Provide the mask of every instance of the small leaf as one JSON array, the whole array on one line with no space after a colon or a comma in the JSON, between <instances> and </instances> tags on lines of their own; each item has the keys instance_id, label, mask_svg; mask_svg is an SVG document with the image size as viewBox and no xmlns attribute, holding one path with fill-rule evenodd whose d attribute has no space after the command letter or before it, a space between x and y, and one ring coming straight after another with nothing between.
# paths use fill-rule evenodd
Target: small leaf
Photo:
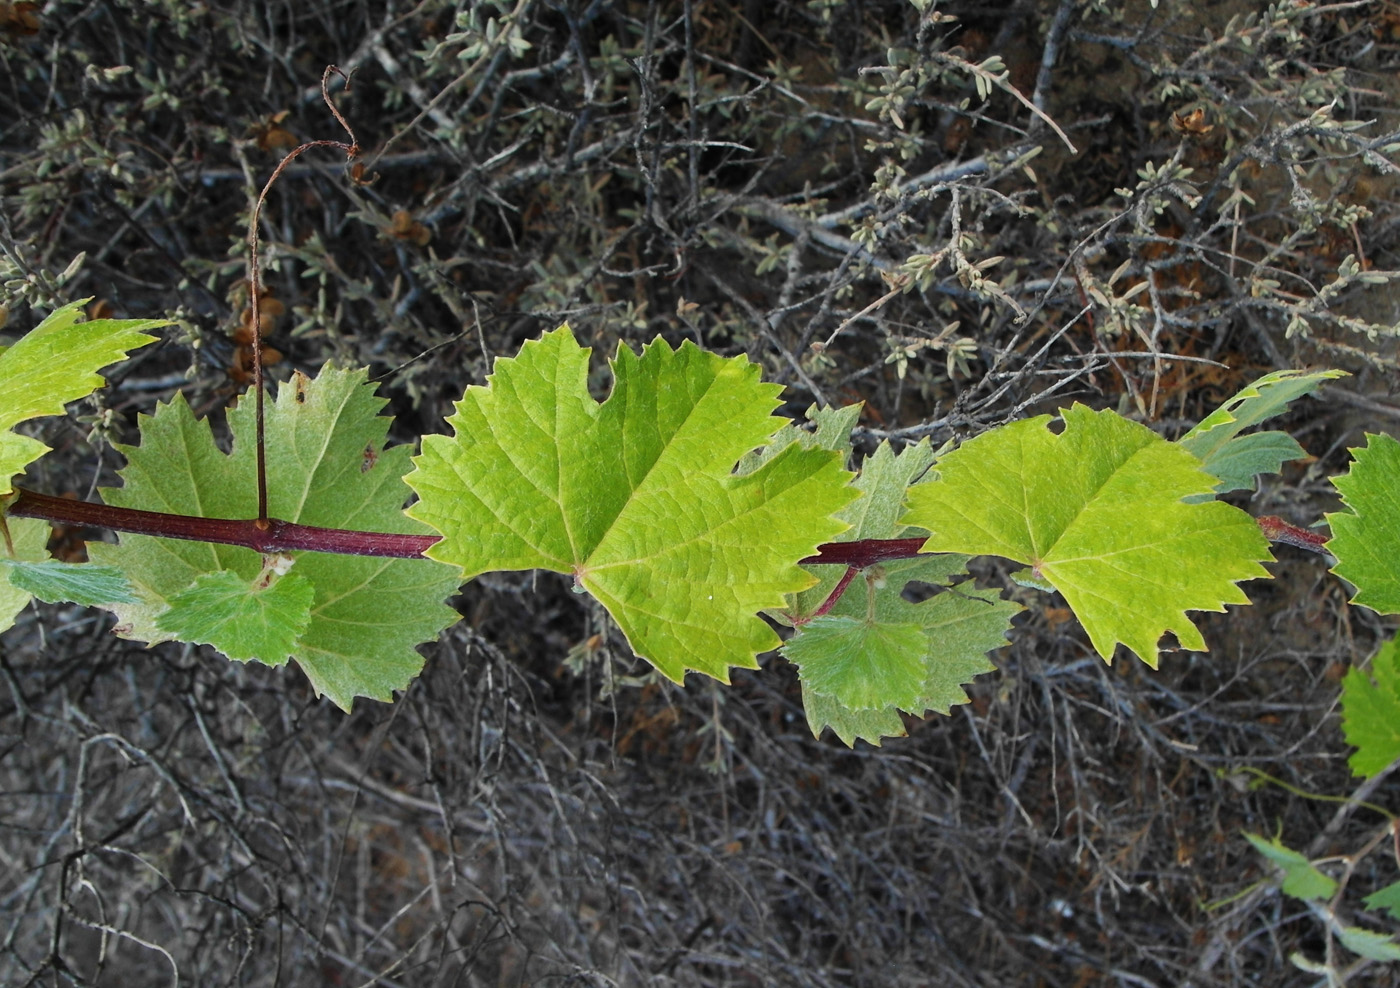
<instances>
[{"instance_id":1,"label":"small leaf","mask_svg":"<svg viewBox=\"0 0 1400 988\"><path fill-rule=\"evenodd\" d=\"M1342 687L1343 730L1348 743L1358 749L1350 757L1349 764L1354 774L1366 778L1374 777L1400 757L1400 640L1392 639L1383 645L1371 662L1369 675L1361 669L1353 668L1344 677Z\"/></svg>"},{"instance_id":2,"label":"small leaf","mask_svg":"<svg viewBox=\"0 0 1400 988\"><path fill-rule=\"evenodd\" d=\"M49 449L41 441L11 431L16 424L36 417L62 414L66 403L86 396L105 382L95 371L124 358L128 352L153 342L155 338L140 331L170 324L168 320L122 320L102 319L80 322L87 298L56 309L33 330L0 353L0 497L12 490L11 478Z\"/></svg>"},{"instance_id":3,"label":"small leaf","mask_svg":"<svg viewBox=\"0 0 1400 988\"><path fill-rule=\"evenodd\" d=\"M256 659L270 665L280 665L297 654L300 638L310 624L315 590L310 582L293 573L269 580L261 574L251 582L238 574L227 570L200 575L191 587L170 597L170 607L157 618L157 628L182 641L212 645L231 659L245 662Z\"/></svg>"},{"instance_id":4,"label":"small leaf","mask_svg":"<svg viewBox=\"0 0 1400 988\"><path fill-rule=\"evenodd\" d=\"M1237 582L1269 575L1259 562L1270 558L1267 543L1251 516L1222 502L1187 504L1182 499L1211 491L1212 481L1191 453L1111 411L1097 412L1078 404L1063 412L1065 427L1060 436L1048 431L1049 416L1023 421L983 434L938 460L939 479L912 488L905 522L932 531L926 550L1002 556L1028 565L1063 594L1101 656L1108 661L1120 641L1152 667L1157 666L1159 638L1170 630L1184 649L1205 651L1204 641L1186 610L1223 610L1226 604L1248 602Z\"/></svg>"},{"instance_id":5,"label":"small leaf","mask_svg":"<svg viewBox=\"0 0 1400 988\"><path fill-rule=\"evenodd\" d=\"M113 567L95 565L87 563L78 564L47 560L36 562L0 560L8 568L10 581L15 586L48 603L70 602L86 606L93 606L118 602L135 602L137 598L121 571Z\"/></svg>"},{"instance_id":6,"label":"small leaf","mask_svg":"<svg viewBox=\"0 0 1400 988\"><path fill-rule=\"evenodd\" d=\"M801 668L803 681L813 692L833 696L842 706L859 711L892 706L908 710L918 703L927 673L925 659L929 641L919 624L889 622L828 614L811 620L783 649L788 659Z\"/></svg>"},{"instance_id":7,"label":"small leaf","mask_svg":"<svg viewBox=\"0 0 1400 988\"><path fill-rule=\"evenodd\" d=\"M1367 910L1385 910L1394 920L1400 920L1400 882L1395 882L1371 894L1363 900Z\"/></svg>"},{"instance_id":8,"label":"small leaf","mask_svg":"<svg viewBox=\"0 0 1400 988\"><path fill-rule=\"evenodd\" d=\"M1335 931L1339 941L1351 951L1363 957L1377 961L1400 961L1400 946L1390 936L1377 932L1358 927L1339 927Z\"/></svg>"},{"instance_id":9,"label":"small leaf","mask_svg":"<svg viewBox=\"0 0 1400 988\"><path fill-rule=\"evenodd\" d=\"M38 519L6 517L2 520L7 527L15 553L14 560L36 562L47 559L46 544L51 532L49 524ZM4 631L13 625L15 618L33 596L29 591L18 586L11 579L12 567L0 566L0 631ZM0 554L5 553L5 546L0 539Z\"/></svg>"},{"instance_id":10,"label":"small leaf","mask_svg":"<svg viewBox=\"0 0 1400 988\"><path fill-rule=\"evenodd\" d=\"M1245 838L1264 856L1283 870L1284 875L1281 887L1284 893L1302 900L1317 900L1329 898L1336 890L1337 882L1314 867L1311 862L1300 853L1285 846L1276 838L1267 839L1254 834L1244 833Z\"/></svg>"},{"instance_id":11,"label":"small leaf","mask_svg":"<svg viewBox=\"0 0 1400 988\"><path fill-rule=\"evenodd\" d=\"M812 584L796 562L847 527L831 516L857 496L835 454L791 444L750 474L735 475L736 461L767 443L783 422L772 415L779 386L759 382L759 368L742 357L725 359L686 343L675 351L659 338L638 355L621 345L613 362L614 391L601 405L587 392L588 355L565 326L525 345L516 358L498 360L486 387L469 387L450 420L455 436L427 436L407 481L421 498L408 512L444 534L427 555L460 567L465 580L491 570L543 569L567 574L605 606L638 654L676 682L691 668L726 682L730 666L755 668L757 654L776 647L780 640L756 612L781 606L785 595Z\"/></svg>"},{"instance_id":12,"label":"small leaf","mask_svg":"<svg viewBox=\"0 0 1400 988\"><path fill-rule=\"evenodd\" d=\"M1221 449L1210 462L1202 464L1204 469L1219 480L1214 489L1215 494L1247 489L1256 489L1258 475L1277 473L1284 463L1306 457L1307 453L1292 437L1283 432L1270 430L1237 437ZM1209 495L1197 495L1203 499L1209 499Z\"/></svg>"},{"instance_id":13,"label":"small leaf","mask_svg":"<svg viewBox=\"0 0 1400 988\"><path fill-rule=\"evenodd\" d=\"M1358 590L1351 601L1385 614L1400 613L1400 442L1384 434L1367 434L1367 446L1352 450L1353 464L1347 474L1332 479L1349 511L1327 514L1327 520L1334 534L1326 547L1339 560L1332 571L1355 585Z\"/></svg>"},{"instance_id":14,"label":"small leaf","mask_svg":"<svg viewBox=\"0 0 1400 988\"><path fill-rule=\"evenodd\" d=\"M1021 609L1019 604L1000 600L997 591L949 586L966 573L964 555L931 554L872 567L853 581L826 616L808 620L828 598L845 570L837 566L808 567L820 578L817 586L790 597L787 609L772 616L799 629L783 648L784 654L800 667L805 711L815 737L829 725L848 746L861 738L878 745L881 737L905 735L900 709L921 716L930 709L947 714L953 706L968 701L963 685L994 668L986 654L1004 645L1012 616ZM926 441L897 454L884 442L866 460L854 485L865 495L837 514L852 525L837 541L910 537L917 534L899 522L909 485L923 481L935 456ZM901 594L912 582L950 588L917 604L904 600Z\"/></svg>"},{"instance_id":15,"label":"small leaf","mask_svg":"<svg viewBox=\"0 0 1400 988\"><path fill-rule=\"evenodd\" d=\"M1178 443L1202 461L1210 473L1220 476L1212 466L1241 432L1281 413L1289 403L1316 390L1324 381L1346 376L1346 372L1338 370L1307 372L1295 370L1282 370L1265 375L1234 395L1182 437Z\"/></svg>"}]
</instances>

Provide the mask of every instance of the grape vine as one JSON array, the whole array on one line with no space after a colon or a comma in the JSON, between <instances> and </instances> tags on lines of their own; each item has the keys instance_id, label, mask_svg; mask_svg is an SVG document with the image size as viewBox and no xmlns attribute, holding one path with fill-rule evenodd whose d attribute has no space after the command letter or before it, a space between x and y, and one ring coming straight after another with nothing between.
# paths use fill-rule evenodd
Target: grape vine
<instances>
[{"instance_id":1,"label":"grape vine","mask_svg":"<svg viewBox=\"0 0 1400 988\"><path fill-rule=\"evenodd\" d=\"M1018 582L1061 593L1106 661L1121 643L1151 666L1166 633L1187 649L1207 647L1188 613L1247 602L1241 583L1267 576L1268 538L1316 548L1321 537L1270 518L1257 520L1217 498L1302 453L1287 435L1249 430L1337 373L1273 373L1238 394L1176 443L1110 411L1064 408L1057 433L1047 415L994 429L951 450L882 445L855 467L849 438L859 407L811 409L804 424L773 416L779 393L750 362L658 340L637 354L623 345L612 360L613 392L600 404L587 391L590 355L564 325L498 362L486 385L469 387L449 421L455 435L426 437L420 451L384 445L389 423L364 371L327 370L281 384L261 423L251 401L228 410L229 453L179 397L140 421L140 445L124 448L123 486L99 491L103 504L74 502L21 489L10 492L0 614L7 623L30 596L100 606L117 615L116 634L139 640L208 643L238 661L297 662L318 692L347 710L357 695L388 700L422 669L417 645L432 640L457 617L443 602L463 583L489 571L545 569L565 574L608 609L636 653L677 683L693 670L726 682L731 668L756 668L761 654L778 649L797 666L813 732L829 727L848 744L904 733L901 711L919 715L967 701L963 686L992 667L987 655L1005 642L1019 607L966 575L972 556L998 556L1026 565ZM148 341L157 320L79 322L79 302L56 311L0 357L5 481L45 451L12 428L93 390L96 370ZM1357 603L1395 611L1394 441L1375 437L1338 484L1349 510L1330 517L1338 573L1358 585ZM87 564L43 560L40 518L120 530L118 543L92 543ZM265 436L265 493L254 483L260 423Z\"/></svg>"}]
</instances>

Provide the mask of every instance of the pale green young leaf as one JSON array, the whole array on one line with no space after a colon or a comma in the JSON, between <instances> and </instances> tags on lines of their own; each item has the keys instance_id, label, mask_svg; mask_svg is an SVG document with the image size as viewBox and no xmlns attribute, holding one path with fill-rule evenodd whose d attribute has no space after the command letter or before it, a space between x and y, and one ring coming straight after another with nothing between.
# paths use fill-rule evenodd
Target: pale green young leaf
<instances>
[{"instance_id":1,"label":"pale green young leaf","mask_svg":"<svg viewBox=\"0 0 1400 988\"><path fill-rule=\"evenodd\" d=\"M378 414L384 405L362 371L323 370L315 381L296 373L266 409L269 513L273 517L304 524L367 531L423 533L427 530L401 511L409 493L402 481L411 451L408 447L383 448L390 420ZM370 558L308 552L295 555L295 574L315 589L310 621L291 653L318 692L347 710L357 695L386 700L406 686L423 664L415 646L432 639L457 616L442 603L459 582L453 569L427 560ZM226 456L215 443L207 421L197 421L180 396L141 421L141 446L125 448L124 487L101 490L104 501L114 505L215 518L245 519L257 516L254 477L254 403L248 396L227 413L233 451ZM122 568L141 602L113 605L121 635L154 643L176 637L160 625L160 615L203 575L229 572L250 585L264 567L260 554L240 547L122 534L119 545L90 544L91 559ZM286 651L253 656L272 665L285 661Z\"/></svg>"},{"instance_id":2,"label":"pale green young leaf","mask_svg":"<svg viewBox=\"0 0 1400 988\"><path fill-rule=\"evenodd\" d=\"M1339 941L1352 952L1369 959L1383 962L1400 961L1400 945L1391 937L1385 934L1358 927L1340 926L1335 931Z\"/></svg>"},{"instance_id":3,"label":"pale green young leaf","mask_svg":"<svg viewBox=\"0 0 1400 988\"><path fill-rule=\"evenodd\" d=\"M965 573L965 555L932 554L873 567L856 578L826 615L808 620L829 596L845 569L838 566L809 567L820 580L813 588L790 597L787 610L774 616L799 628L784 647L784 654L800 668L806 714L814 736L829 725L848 746L859 738L878 744L882 736L905 734L900 709L920 716L930 709L945 713L968 698L962 686L993 668L986 653L1004 645L1011 618L1021 607L998 599L997 592L958 587L916 604L903 600L902 593L912 581L946 588ZM896 454L884 443L866 458L854 486L865 495L838 513L851 526L837 541L921 536L900 523L908 487L924 479L935 456L926 441Z\"/></svg>"},{"instance_id":4,"label":"pale green young leaf","mask_svg":"<svg viewBox=\"0 0 1400 988\"><path fill-rule=\"evenodd\" d=\"M444 534L427 554L460 567L465 580L491 570L543 569L567 574L608 608L636 652L676 682L691 668L727 682L730 666L756 667L756 654L776 647L779 639L756 612L782 605L784 594L801 590L813 581L795 563L846 527L832 516L856 496L835 454L790 445L749 475L733 473L742 456L765 445L783 422L772 415L779 387L759 382L759 368L743 358L725 359L686 343L677 351L658 339L638 356L622 345L613 362L614 388L601 405L587 392L588 350L580 348L567 326L526 344L515 358L498 360L486 387L470 386L450 419L454 437L428 436L407 480L421 498L408 512Z\"/></svg>"},{"instance_id":5,"label":"pale green young leaf","mask_svg":"<svg viewBox=\"0 0 1400 988\"><path fill-rule=\"evenodd\" d=\"M1349 511L1327 514L1333 535L1326 548L1339 560L1332 571L1352 583L1358 589L1351 601L1385 614L1400 613L1400 442L1385 434L1368 434L1366 447L1351 450L1353 463L1348 473L1332 479Z\"/></svg>"},{"instance_id":6,"label":"pale green young leaf","mask_svg":"<svg viewBox=\"0 0 1400 988\"><path fill-rule=\"evenodd\" d=\"M181 641L212 645L229 658L241 661L258 660L270 665L280 665L296 655L303 636L310 624L316 588L295 573L277 576L266 569L251 581L230 570L201 574L190 587L169 598L170 607L156 618L158 629Z\"/></svg>"},{"instance_id":7,"label":"pale green young leaf","mask_svg":"<svg viewBox=\"0 0 1400 988\"><path fill-rule=\"evenodd\" d=\"M927 550L1002 556L1028 565L1063 594L1101 656L1110 660L1119 641L1155 668L1161 635L1172 631L1183 648L1204 652L1205 644L1187 610L1224 610L1226 604L1248 602L1237 582L1268 575L1260 561L1270 559L1267 542L1249 515L1222 502L1185 504L1182 499L1211 491L1213 481L1191 453L1111 411L1096 412L1077 404L1063 413L1064 429L1058 436L1048 429L1049 415L1019 422L977 437L938 460L939 479L912 488L905 522L932 531Z\"/></svg>"},{"instance_id":8,"label":"pale green young leaf","mask_svg":"<svg viewBox=\"0 0 1400 988\"><path fill-rule=\"evenodd\" d=\"M1376 911L1385 910L1394 920L1400 920L1400 881L1397 881L1367 896L1363 901L1368 910Z\"/></svg>"},{"instance_id":9,"label":"pale green young leaf","mask_svg":"<svg viewBox=\"0 0 1400 988\"><path fill-rule=\"evenodd\" d=\"M142 331L169 325L169 320L122 320L104 319L81 322L85 300L72 302L50 313L36 328L0 353L0 497L12 490L11 478L49 449L43 442L11 431L17 423L37 417L62 414L66 403L86 396L105 383L97 371L124 358L128 352L153 342L155 338Z\"/></svg>"},{"instance_id":10,"label":"pale green young leaf","mask_svg":"<svg viewBox=\"0 0 1400 988\"><path fill-rule=\"evenodd\" d=\"M904 710L921 716L929 708L944 713L968 699L963 687L977 676L994 669L986 654L1005 645L1011 617L1021 609L1018 604L1000 600L995 590L948 589L921 603L909 603L899 593L912 580L929 583L930 567L923 560L903 560L872 568L853 581L828 614L808 621L783 647L784 655L799 667L805 689L833 699L840 707L853 712L875 709ZM954 555L938 562L954 567L962 560ZM945 584L955 573L949 572L937 582ZM815 734L825 725L811 722Z\"/></svg>"},{"instance_id":11,"label":"pale green young leaf","mask_svg":"<svg viewBox=\"0 0 1400 988\"><path fill-rule=\"evenodd\" d=\"M1337 888L1337 881L1320 871L1302 854L1285 846L1276 838L1266 838L1246 832L1245 837L1259 853L1282 869L1283 877L1281 888L1285 894L1307 901L1325 899L1331 896Z\"/></svg>"},{"instance_id":12,"label":"pale green young leaf","mask_svg":"<svg viewBox=\"0 0 1400 988\"><path fill-rule=\"evenodd\" d=\"M1366 778L1376 775L1400 758L1400 640L1392 638L1383 645L1371 661L1369 673L1357 668L1351 669L1343 679L1341 701L1343 716L1343 729L1347 742L1357 749L1350 757L1349 764L1354 774Z\"/></svg>"},{"instance_id":13,"label":"pale green young leaf","mask_svg":"<svg viewBox=\"0 0 1400 988\"><path fill-rule=\"evenodd\" d=\"M48 558L46 545L52 529L47 523L37 519L7 517L0 519L7 526L14 553L13 557L9 556L4 545L0 541L0 554L3 558L27 562L39 562ZM0 633L12 626L15 618L33 596L29 591L15 584L11 579L12 567L0 566Z\"/></svg>"},{"instance_id":14,"label":"pale green young leaf","mask_svg":"<svg viewBox=\"0 0 1400 988\"><path fill-rule=\"evenodd\" d=\"M94 606L115 602L135 602L136 598L122 573L113 567L95 565L90 563L66 563L55 560L27 561L0 559L0 565L6 570L12 585L47 603L69 602L87 606Z\"/></svg>"}]
</instances>

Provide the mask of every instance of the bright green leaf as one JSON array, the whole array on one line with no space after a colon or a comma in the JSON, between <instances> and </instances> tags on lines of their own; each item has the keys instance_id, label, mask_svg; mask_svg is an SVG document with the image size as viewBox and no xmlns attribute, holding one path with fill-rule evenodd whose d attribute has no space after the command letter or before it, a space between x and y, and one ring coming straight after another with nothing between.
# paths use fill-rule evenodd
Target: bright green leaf
<instances>
[{"instance_id":1,"label":"bright green leaf","mask_svg":"<svg viewBox=\"0 0 1400 988\"><path fill-rule=\"evenodd\" d=\"M1400 961L1400 945L1388 935L1358 927L1338 927L1335 932L1339 941L1351 951L1363 957L1377 961Z\"/></svg>"},{"instance_id":2,"label":"bright green leaf","mask_svg":"<svg viewBox=\"0 0 1400 988\"><path fill-rule=\"evenodd\" d=\"M1333 481L1349 511L1327 514L1327 520L1334 534L1326 547L1339 560L1333 571L1356 586L1357 592L1351 601L1385 614L1400 613L1400 442L1386 434L1367 434L1368 446L1351 450L1354 462L1347 474L1335 477Z\"/></svg>"},{"instance_id":3,"label":"bright green leaf","mask_svg":"<svg viewBox=\"0 0 1400 988\"><path fill-rule=\"evenodd\" d=\"M926 550L1002 556L1028 565L1063 594L1101 656L1109 660L1119 641L1155 668L1160 637L1170 630L1184 649L1206 650L1198 628L1185 616L1188 610L1223 610L1226 604L1248 602L1237 582L1269 575L1259 562L1270 558L1267 542L1249 515L1222 502L1183 503L1184 498L1210 492L1213 481L1191 453L1111 411L1097 412L1078 404L1064 412L1064 432L1050 433L1048 415L1021 422L979 436L938 460L939 479L912 488L906 522L932 531Z\"/></svg>"},{"instance_id":4,"label":"bright green leaf","mask_svg":"<svg viewBox=\"0 0 1400 988\"><path fill-rule=\"evenodd\" d=\"M742 358L725 359L686 343L677 351L658 339L639 356L621 345L612 365L615 384L609 398L600 405L587 392L588 350L579 347L567 326L526 344L516 358L498 360L486 387L469 387L450 420L455 437L427 436L408 482L421 498L408 512L444 534L427 554L460 567L466 580L489 570L543 569L567 574L608 608L636 652L676 682L691 668L727 682L729 666L756 667L756 654L778 646L777 635L755 612L780 606L785 595L813 582L795 563L846 527L831 516L855 497L835 454L791 445L750 474L734 474L737 460L767 443L783 422L771 415L780 386L760 383L759 368Z\"/></svg>"},{"instance_id":5,"label":"bright green leaf","mask_svg":"<svg viewBox=\"0 0 1400 988\"><path fill-rule=\"evenodd\" d=\"M0 539L0 556L17 561L39 562L48 558L46 545L52 529L47 523L37 519L6 517L2 520L7 527L14 550L14 557L6 556L4 542ZM15 618L32 597L30 592L11 581L13 567L0 566L0 631L4 631L13 625Z\"/></svg>"},{"instance_id":6,"label":"bright green leaf","mask_svg":"<svg viewBox=\"0 0 1400 988\"><path fill-rule=\"evenodd\" d=\"M92 606L115 602L135 602L136 598L122 573L115 568L83 563L65 563L54 560L31 561L0 561L9 572L9 579L14 586L47 603L71 602L86 606Z\"/></svg>"},{"instance_id":7,"label":"bright green leaf","mask_svg":"<svg viewBox=\"0 0 1400 988\"><path fill-rule=\"evenodd\" d=\"M1245 838L1265 857L1283 870L1282 890L1288 895L1304 900L1326 899L1334 893L1338 882L1314 867L1310 861L1300 853L1285 846L1276 838L1267 839L1254 834L1244 833Z\"/></svg>"},{"instance_id":8,"label":"bright green leaf","mask_svg":"<svg viewBox=\"0 0 1400 988\"><path fill-rule=\"evenodd\" d=\"M301 638L309 626L316 591L308 581L295 574L277 575L266 568L252 582L228 570L200 575L191 587L170 597L170 608L157 618L158 629L182 641L213 645L232 660L247 661L256 659L272 665L282 664L295 655Z\"/></svg>"},{"instance_id":9,"label":"bright green leaf","mask_svg":"<svg viewBox=\"0 0 1400 988\"><path fill-rule=\"evenodd\" d=\"M409 494L401 479L412 451L407 447L383 448L390 420L378 414L386 402L375 396L364 371L323 370L315 381L296 373L266 408L269 513L273 517L315 526L404 533L426 532L400 510ZM315 588L311 617L292 654L317 691L346 710L357 695L387 700L417 674L424 661L414 646L432 639L457 616L442 603L460 583L452 569L427 560L368 558L309 552L295 555L295 575ZM122 449L128 458L123 487L100 492L109 504L215 518L245 519L257 516L254 477L254 402L248 397L227 413L233 453L221 453L206 421L197 421L180 396L141 421L141 446ZM141 602L114 605L120 635L154 643L176 637L160 625L160 615L202 576L228 571L249 585L264 568L261 555L245 548L123 534L118 545L91 543L91 559L122 568ZM279 648L252 657L274 665L285 661L287 652Z\"/></svg>"},{"instance_id":10,"label":"bright green leaf","mask_svg":"<svg viewBox=\"0 0 1400 988\"><path fill-rule=\"evenodd\" d=\"M86 396L105 382L95 371L123 359L129 351L153 342L155 338L141 331L170 324L168 320L119 320L105 319L82 322L84 299L54 310L40 325L0 353L0 497L12 490L11 478L49 449L39 440L12 432L16 424L36 417L62 414L66 403Z\"/></svg>"},{"instance_id":11,"label":"bright green leaf","mask_svg":"<svg viewBox=\"0 0 1400 988\"><path fill-rule=\"evenodd\" d=\"M1375 911L1384 910L1395 920L1400 920L1400 882L1395 882L1369 895L1363 900L1367 909Z\"/></svg>"},{"instance_id":12,"label":"bright green leaf","mask_svg":"<svg viewBox=\"0 0 1400 988\"><path fill-rule=\"evenodd\" d=\"M1343 713L1343 730L1348 743L1357 748L1348 761L1355 775L1369 778L1379 773L1400 757L1400 640L1392 639L1383 645L1371 662L1370 675L1355 667L1344 676L1341 702Z\"/></svg>"}]
</instances>

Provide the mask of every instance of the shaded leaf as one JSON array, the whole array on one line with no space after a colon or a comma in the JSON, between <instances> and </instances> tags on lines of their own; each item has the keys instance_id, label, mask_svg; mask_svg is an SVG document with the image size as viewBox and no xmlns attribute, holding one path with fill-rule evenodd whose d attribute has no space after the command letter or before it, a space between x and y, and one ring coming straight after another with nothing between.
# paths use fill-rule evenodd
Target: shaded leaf
<instances>
[{"instance_id":1,"label":"shaded leaf","mask_svg":"<svg viewBox=\"0 0 1400 988\"><path fill-rule=\"evenodd\" d=\"M1400 880L1387 886L1369 895L1363 901L1368 910L1385 910L1394 920L1400 920Z\"/></svg>"},{"instance_id":2,"label":"shaded leaf","mask_svg":"<svg viewBox=\"0 0 1400 988\"><path fill-rule=\"evenodd\" d=\"M47 603L73 602L87 607L115 602L135 602L136 598L130 586L121 572L115 568L84 563L66 563L50 559L41 561L0 561L9 571L9 579L14 586Z\"/></svg>"},{"instance_id":3,"label":"shaded leaf","mask_svg":"<svg viewBox=\"0 0 1400 988\"><path fill-rule=\"evenodd\" d=\"M157 628L181 641L212 645L229 658L241 661L258 660L271 665L281 665L296 654L301 637L309 627L316 589L306 580L292 573L269 579L265 571L251 582L234 572L226 570L200 575L191 587L170 597L170 608L158 616Z\"/></svg>"},{"instance_id":4,"label":"shaded leaf","mask_svg":"<svg viewBox=\"0 0 1400 988\"><path fill-rule=\"evenodd\" d=\"M1297 443L1282 433L1262 433L1272 438L1266 440L1251 436L1240 436L1241 432L1283 412L1289 403L1316 390L1324 381L1346 376L1346 372L1338 370L1315 372L1284 370L1265 375L1235 394L1181 438L1177 443L1200 459L1206 471L1220 480L1216 492L1238 489L1253 489L1256 474L1277 472L1282 463L1305 455Z\"/></svg>"},{"instance_id":5,"label":"shaded leaf","mask_svg":"<svg viewBox=\"0 0 1400 988\"><path fill-rule=\"evenodd\" d=\"M377 414L386 402L375 396L363 370L349 372L326 368L315 381L296 373L266 408L269 515L302 524L370 531L424 533L426 528L406 517L401 508L409 493L401 479L412 451L407 447L383 448L390 420ZM457 616L442 603L459 585L454 570L424 559L387 559L308 552L295 554L295 575L315 588L310 621L291 652L317 691L347 710L356 695L388 700L417 674L424 662L415 645L431 640ZM141 420L141 446L121 448L129 460L122 472L124 487L100 491L107 504L215 518L245 519L256 517L254 401L247 397L227 413L233 452L224 454L215 443L207 421L197 421L180 395ZM118 545L90 543L91 559L121 568L138 595L139 603L113 605L119 635L155 643L176 637L160 624L160 615L203 575L227 572L250 586L264 566L260 554L240 547L122 534ZM273 664L283 663L288 653L279 647L249 657Z\"/></svg>"},{"instance_id":6,"label":"shaded leaf","mask_svg":"<svg viewBox=\"0 0 1400 988\"><path fill-rule=\"evenodd\" d=\"M46 547L51 530L47 523L37 519L6 517L2 520L8 528L15 555L11 558L17 561L39 562L48 558ZM15 618L32 597L31 592L15 584L11 579L12 567L0 566L0 631L4 631L13 625ZM0 554L6 550L0 541Z\"/></svg>"}]
</instances>

